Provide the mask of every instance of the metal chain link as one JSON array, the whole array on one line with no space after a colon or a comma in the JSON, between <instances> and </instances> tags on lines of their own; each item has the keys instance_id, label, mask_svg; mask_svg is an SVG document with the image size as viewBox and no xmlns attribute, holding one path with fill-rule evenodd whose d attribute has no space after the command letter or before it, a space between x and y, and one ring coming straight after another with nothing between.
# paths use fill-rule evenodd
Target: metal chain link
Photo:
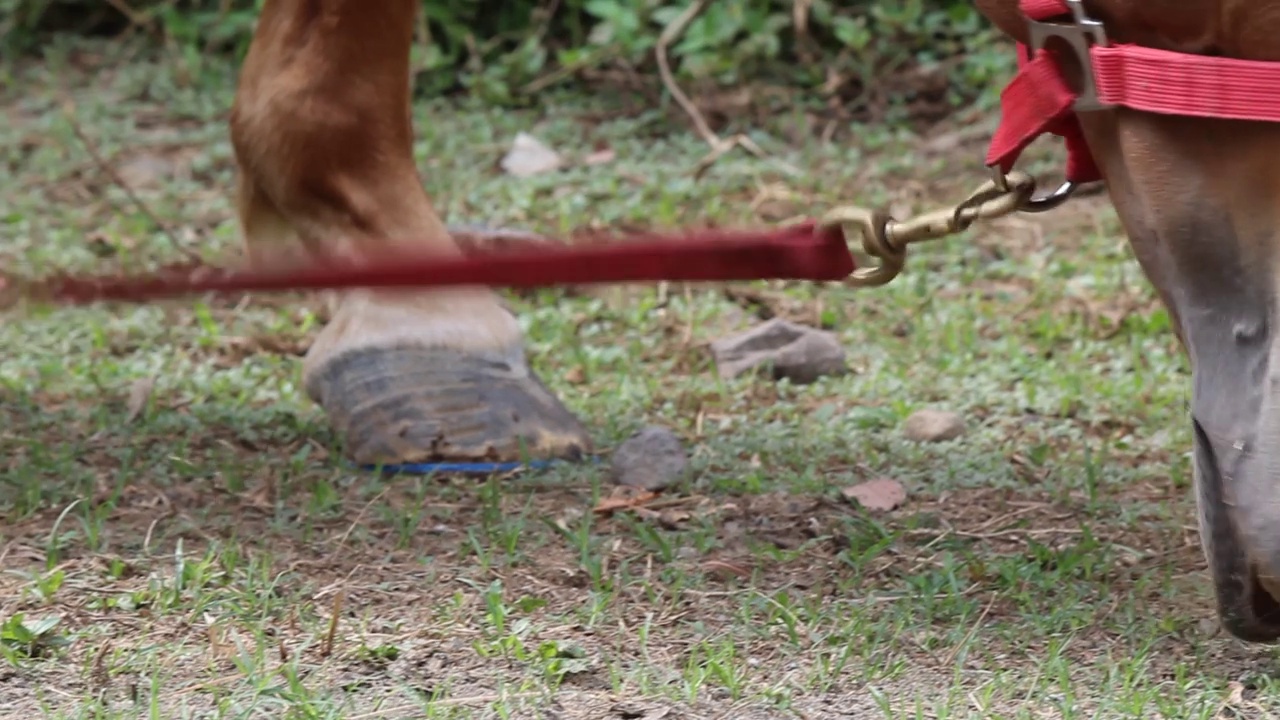
<instances>
[{"instance_id":1,"label":"metal chain link","mask_svg":"<svg viewBox=\"0 0 1280 720\"><path fill-rule=\"evenodd\" d=\"M900 274L905 264L908 245L922 241L942 239L964 231L977 221L995 219L1029 207L1036 187L1035 179L1025 173L1014 171L1008 174L999 173L958 204L901 221L896 220L884 212L857 207L836 208L825 215L818 223L823 230L840 225L848 239L860 235L863 250L880 261L880 265L858 268L847 281L857 287L872 287L887 284Z\"/></svg>"}]
</instances>

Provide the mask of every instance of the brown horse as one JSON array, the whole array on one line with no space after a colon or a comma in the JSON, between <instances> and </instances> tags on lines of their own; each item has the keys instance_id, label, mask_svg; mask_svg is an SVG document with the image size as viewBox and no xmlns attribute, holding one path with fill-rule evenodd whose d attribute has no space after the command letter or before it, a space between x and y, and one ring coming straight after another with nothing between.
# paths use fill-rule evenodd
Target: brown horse
<instances>
[{"instance_id":1,"label":"brown horse","mask_svg":"<svg viewBox=\"0 0 1280 720\"><path fill-rule=\"evenodd\" d=\"M1280 433L1280 370L1270 333L1277 281L1280 165L1270 151L1280 145L1280 126L1180 117L1110 109L1081 116L1085 134L1142 267L1166 302L1193 366L1196 475L1202 535L1224 624L1237 637L1261 642L1280 638ZM374 12L362 0L267 0L241 75L230 127L239 167L239 214L252 263L334 254L356 261L377 242L412 242L458 251L420 183L412 153L409 57L417 0L383 0ZM304 382L359 462L513 459L523 451L539 458L576 456L590 449L586 431L528 369L518 326L493 291L473 289L423 292L346 292L334 299L333 315L304 360ZM1092 0L1087 6L1114 40L1185 52L1280 61L1280 4L1258 0ZM1027 42L1026 23L1015 0L975 0L983 13L1010 37Z\"/></svg>"}]
</instances>

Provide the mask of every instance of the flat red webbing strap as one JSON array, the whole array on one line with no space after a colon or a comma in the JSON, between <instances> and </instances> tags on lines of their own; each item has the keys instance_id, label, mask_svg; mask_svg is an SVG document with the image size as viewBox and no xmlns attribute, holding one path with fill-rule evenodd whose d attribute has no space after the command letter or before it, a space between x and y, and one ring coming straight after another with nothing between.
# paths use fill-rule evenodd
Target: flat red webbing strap
<instances>
[{"instance_id":1,"label":"flat red webbing strap","mask_svg":"<svg viewBox=\"0 0 1280 720\"><path fill-rule=\"evenodd\" d=\"M1042 20L1071 13L1064 0L1021 0L1019 7L1022 13L1033 20Z\"/></svg>"},{"instance_id":2,"label":"flat red webbing strap","mask_svg":"<svg viewBox=\"0 0 1280 720\"><path fill-rule=\"evenodd\" d=\"M986 159L987 165L999 166L1003 172L1008 173L1026 148L1043 134L1050 133L1064 137L1068 147L1067 179L1079 183L1100 179L1100 174L1087 147L1072 108L1078 95L1068 86L1052 56L1044 52L1029 61L1025 59L1025 48L1019 44L1019 71L1001 94L1001 122L993 136Z\"/></svg>"},{"instance_id":3,"label":"flat red webbing strap","mask_svg":"<svg viewBox=\"0 0 1280 720\"><path fill-rule=\"evenodd\" d=\"M1137 110L1166 114L1225 119L1280 122L1280 63L1191 55L1133 45L1116 45L1091 48L1099 100Z\"/></svg>"},{"instance_id":4,"label":"flat red webbing strap","mask_svg":"<svg viewBox=\"0 0 1280 720\"><path fill-rule=\"evenodd\" d=\"M720 281L770 279L834 281L847 277L856 267L842 231L837 227L818 232L811 222L771 231L706 231L684 237L651 235L603 245L553 246L449 258L398 255L373 259L361 266L329 264L289 270L215 270L206 268L133 276L63 277L9 288L20 298L63 304L82 304L100 301L138 302L195 293L268 292L354 288L416 288L470 285L528 288L554 285L657 281Z\"/></svg>"}]
</instances>

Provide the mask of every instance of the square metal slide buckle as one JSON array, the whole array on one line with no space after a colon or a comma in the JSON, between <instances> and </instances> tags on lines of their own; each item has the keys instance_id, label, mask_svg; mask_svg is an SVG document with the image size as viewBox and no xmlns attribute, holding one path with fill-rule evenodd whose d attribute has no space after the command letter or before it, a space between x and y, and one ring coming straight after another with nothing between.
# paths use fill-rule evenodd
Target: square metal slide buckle
<instances>
[{"instance_id":1,"label":"square metal slide buckle","mask_svg":"<svg viewBox=\"0 0 1280 720\"><path fill-rule=\"evenodd\" d=\"M1085 112L1108 109L1113 106L1099 101L1090 49L1092 45L1106 46L1108 41L1103 24L1087 15L1082 0L1065 0L1073 15L1073 22L1069 23L1028 20L1029 47L1033 54L1044 50L1046 42L1052 38L1058 38L1070 47L1083 75L1083 88L1073 107L1076 111Z\"/></svg>"}]
</instances>

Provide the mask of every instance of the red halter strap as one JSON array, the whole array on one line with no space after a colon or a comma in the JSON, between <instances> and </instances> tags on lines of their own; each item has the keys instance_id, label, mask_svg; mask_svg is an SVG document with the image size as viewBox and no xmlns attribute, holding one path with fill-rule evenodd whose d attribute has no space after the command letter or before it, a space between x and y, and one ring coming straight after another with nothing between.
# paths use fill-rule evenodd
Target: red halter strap
<instances>
[{"instance_id":1,"label":"red halter strap","mask_svg":"<svg viewBox=\"0 0 1280 720\"><path fill-rule=\"evenodd\" d=\"M1255 121L1280 122L1280 67L1279 63L1193 55L1126 44L1109 44L1102 24L1086 15L1082 0L1022 0L1019 7L1028 20L1030 46L1018 43L1018 72L1001 95L1002 120L988 151L987 164L1007 173L1028 145L1046 132L1064 138L1068 155L1066 179L1073 184L1103 179L1087 146L1076 113L1119 107L1162 114ZM1062 75L1056 50L1046 50L1045 43L1053 37L1071 48L1085 80L1083 89L1073 90Z\"/></svg>"}]
</instances>

